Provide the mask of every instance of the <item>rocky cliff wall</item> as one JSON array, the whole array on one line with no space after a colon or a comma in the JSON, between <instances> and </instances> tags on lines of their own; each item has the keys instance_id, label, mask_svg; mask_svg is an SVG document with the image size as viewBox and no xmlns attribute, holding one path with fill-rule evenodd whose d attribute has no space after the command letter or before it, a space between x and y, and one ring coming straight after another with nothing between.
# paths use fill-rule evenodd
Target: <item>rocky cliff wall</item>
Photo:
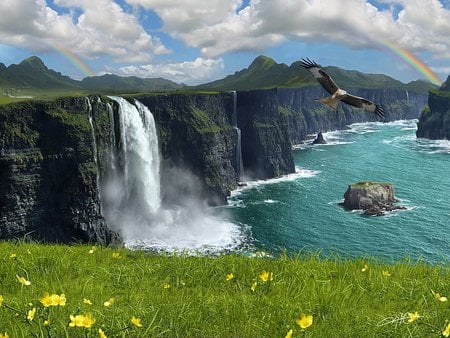
<instances>
[{"instance_id":1,"label":"rocky cliff wall","mask_svg":"<svg viewBox=\"0 0 450 338\"><path fill-rule=\"evenodd\" d=\"M446 139L450 140L450 75L449 77L439 90L429 92L429 102L428 100L429 109L424 109L420 116L418 124L418 129L416 133L417 137L421 138L436 139Z\"/></svg>"},{"instance_id":2,"label":"rocky cliff wall","mask_svg":"<svg viewBox=\"0 0 450 338\"><path fill-rule=\"evenodd\" d=\"M86 98L74 98L46 102L42 101L18 103L0 107L0 239L29 237L50 242L61 242L66 243L76 241L110 244L121 242L116 233L109 231L99 210L100 206L97 192L96 167L94 159L92 131L88 119Z\"/></svg>"}]
</instances>

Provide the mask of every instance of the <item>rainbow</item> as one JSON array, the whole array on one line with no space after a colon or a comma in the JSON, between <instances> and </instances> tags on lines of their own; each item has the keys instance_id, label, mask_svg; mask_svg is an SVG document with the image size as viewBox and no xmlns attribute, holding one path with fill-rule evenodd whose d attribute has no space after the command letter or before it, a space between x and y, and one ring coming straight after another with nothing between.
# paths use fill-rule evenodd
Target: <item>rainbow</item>
<instances>
[{"instance_id":1,"label":"rainbow","mask_svg":"<svg viewBox=\"0 0 450 338\"><path fill-rule=\"evenodd\" d=\"M397 44L386 40L380 42L384 46L390 51L405 61L421 74L427 79L431 82L437 85L441 85L442 82L432 70L422 61L410 52Z\"/></svg>"},{"instance_id":2,"label":"rainbow","mask_svg":"<svg viewBox=\"0 0 450 338\"><path fill-rule=\"evenodd\" d=\"M74 53L70 50L58 44L52 43L50 46L66 58L79 70L87 77L94 76L95 74L89 66L84 62Z\"/></svg>"}]
</instances>

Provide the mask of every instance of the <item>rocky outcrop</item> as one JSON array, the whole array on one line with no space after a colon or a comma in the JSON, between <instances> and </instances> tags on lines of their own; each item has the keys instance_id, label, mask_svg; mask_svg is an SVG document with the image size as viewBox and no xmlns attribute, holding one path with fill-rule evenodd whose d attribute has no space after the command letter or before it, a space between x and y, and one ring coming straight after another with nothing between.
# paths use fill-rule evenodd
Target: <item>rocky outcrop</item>
<instances>
[{"instance_id":1,"label":"rocky outcrop","mask_svg":"<svg viewBox=\"0 0 450 338\"><path fill-rule=\"evenodd\" d=\"M313 141L312 144L325 144L327 143L324 138L322 133L320 132L319 132L316 137Z\"/></svg>"},{"instance_id":2,"label":"rocky outcrop","mask_svg":"<svg viewBox=\"0 0 450 338\"><path fill-rule=\"evenodd\" d=\"M391 211L397 209L402 209L403 207L393 205L397 200L394 195L394 186L389 183L381 183L365 181L350 185L344 195L344 202L341 204L346 208L352 210L360 209L364 210L364 213L370 215L383 215L385 211Z\"/></svg>"},{"instance_id":3,"label":"rocky outcrop","mask_svg":"<svg viewBox=\"0 0 450 338\"><path fill-rule=\"evenodd\" d=\"M101 214L96 179L97 171L94 159L92 132L88 121L87 102L83 97L46 102L42 101L18 103L13 105L2 106L0 110L0 239L6 239L27 237L43 241L67 243L77 241L110 244L121 243L118 235L108 229Z\"/></svg>"},{"instance_id":4,"label":"rocky outcrop","mask_svg":"<svg viewBox=\"0 0 450 338\"><path fill-rule=\"evenodd\" d=\"M428 103L429 108L424 109L421 114L419 119L417 132L416 133L417 137L421 138L436 139L450 139L450 75L446 82L441 86L440 90L430 91Z\"/></svg>"}]
</instances>

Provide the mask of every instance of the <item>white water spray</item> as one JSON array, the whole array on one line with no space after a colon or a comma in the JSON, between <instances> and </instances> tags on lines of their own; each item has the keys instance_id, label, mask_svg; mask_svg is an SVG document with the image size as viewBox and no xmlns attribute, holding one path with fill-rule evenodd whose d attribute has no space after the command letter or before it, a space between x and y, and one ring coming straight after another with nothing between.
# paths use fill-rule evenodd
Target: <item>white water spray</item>
<instances>
[{"instance_id":1,"label":"white water spray","mask_svg":"<svg viewBox=\"0 0 450 338\"><path fill-rule=\"evenodd\" d=\"M115 150L118 167L116 171L109 174L103 187L105 217L109 226L120 233L129 247L140 247L145 249L171 251L203 251L212 252L235 248L243 241L240 227L212 216L207 213L200 200L192 196L178 196L181 202L170 207L162 205L160 187L160 162L158 150L158 141L154 118L148 108L137 100L134 105L121 97L109 97L119 104L119 128L120 134L119 147ZM188 185L194 186L195 182L186 171L179 168L171 169L171 180L164 188L169 191L175 191L176 195L181 195L180 184L184 188Z\"/></svg>"},{"instance_id":2,"label":"white water spray","mask_svg":"<svg viewBox=\"0 0 450 338\"><path fill-rule=\"evenodd\" d=\"M92 140L93 144L92 144L94 164L97 169L96 176L96 182L98 188L100 186L99 181L100 180L98 172L98 155L96 138L95 134L95 130L93 122L93 112L91 103L89 98L87 97L86 96L86 100L88 107L88 118L91 129ZM100 202L101 202L101 196L100 195L97 189L97 196ZM101 203L99 205L101 206ZM100 211L101 213L101 208Z\"/></svg>"}]
</instances>

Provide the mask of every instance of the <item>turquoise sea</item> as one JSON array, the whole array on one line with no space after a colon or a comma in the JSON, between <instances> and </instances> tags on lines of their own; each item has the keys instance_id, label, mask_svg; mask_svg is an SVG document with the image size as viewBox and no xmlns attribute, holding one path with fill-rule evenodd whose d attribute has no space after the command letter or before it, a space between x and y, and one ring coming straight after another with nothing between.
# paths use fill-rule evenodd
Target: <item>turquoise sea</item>
<instances>
[{"instance_id":1,"label":"turquoise sea","mask_svg":"<svg viewBox=\"0 0 450 338\"><path fill-rule=\"evenodd\" d=\"M265 181L250 181L247 186L234 192L230 198L227 209L229 220L248 232L246 243L254 250L260 250L276 255L284 250L288 253L296 253L302 250L317 252L321 251L324 255L337 254L342 257L374 257L390 261L405 258L420 259L435 263L445 263L450 261L450 141L434 141L415 138L417 120L406 120L389 123L360 123L351 125L345 130L324 133L327 145L312 145L310 140L295 146L293 152L297 169L296 173L282 178ZM363 215L359 212L345 210L339 205L349 184L365 180L394 183L396 196L407 209L395 211L380 217Z\"/></svg>"}]
</instances>

